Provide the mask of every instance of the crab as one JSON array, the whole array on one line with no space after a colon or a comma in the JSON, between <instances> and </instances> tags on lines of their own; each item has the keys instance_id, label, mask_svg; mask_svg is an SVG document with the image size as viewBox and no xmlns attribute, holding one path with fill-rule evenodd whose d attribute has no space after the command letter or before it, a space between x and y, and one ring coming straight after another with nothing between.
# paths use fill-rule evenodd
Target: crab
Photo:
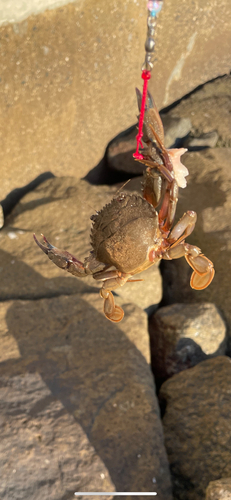
<instances>
[{"instance_id":1,"label":"crab","mask_svg":"<svg viewBox=\"0 0 231 500\"><path fill-rule=\"evenodd\" d=\"M186 186L185 176L189 174L187 170L180 162L180 156L187 150L183 149L175 149L167 150L164 145L164 131L161 119L153 99L148 92L143 129L143 140L147 146L142 150L143 159L138 161L143 162L147 168L144 174L143 196L122 192L115 196L109 204L103 207L101 211L91 217L93 223L91 233L92 250L87 258L82 262L65 250L61 250L52 245L43 235L43 243L39 242L34 233L35 242L55 265L80 278L92 275L95 280L102 282L100 294L104 301L104 314L111 322L119 322L123 319L124 313L123 309L114 303L113 291L129 282L134 281L133 277L159 261L163 258L169 260L184 257L193 270L190 283L191 287L197 290L202 290L210 284L214 276L214 270L212 262L204 256L199 248L184 241L191 234L195 226L197 216L194 211L187 211L173 228L173 223L178 198L178 188ZM139 110L141 103L141 94L137 89L137 95ZM156 209L161 203L159 214Z\"/></svg>"}]
</instances>

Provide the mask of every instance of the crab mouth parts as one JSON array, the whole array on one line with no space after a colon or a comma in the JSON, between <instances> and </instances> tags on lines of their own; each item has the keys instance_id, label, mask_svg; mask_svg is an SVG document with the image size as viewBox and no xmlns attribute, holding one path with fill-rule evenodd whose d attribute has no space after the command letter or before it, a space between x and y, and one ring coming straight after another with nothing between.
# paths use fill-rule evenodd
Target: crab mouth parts
<instances>
[{"instance_id":1,"label":"crab mouth parts","mask_svg":"<svg viewBox=\"0 0 231 500\"><path fill-rule=\"evenodd\" d=\"M153 247L149 249L148 256L148 260L152 263L158 262L161 258L162 258L163 254L166 250L164 243L164 242L162 239L153 246Z\"/></svg>"}]
</instances>

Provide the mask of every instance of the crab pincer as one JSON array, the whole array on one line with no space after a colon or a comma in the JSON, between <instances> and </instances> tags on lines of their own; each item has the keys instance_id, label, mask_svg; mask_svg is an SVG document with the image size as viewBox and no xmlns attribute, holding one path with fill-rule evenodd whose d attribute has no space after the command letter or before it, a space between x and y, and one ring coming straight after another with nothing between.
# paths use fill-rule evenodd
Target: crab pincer
<instances>
[{"instance_id":1,"label":"crab pincer","mask_svg":"<svg viewBox=\"0 0 231 500\"><path fill-rule=\"evenodd\" d=\"M85 272L84 264L67 251L61 250L51 244L43 234L41 235L43 238L45 244L39 242L35 234L33 234L34 239L36 243L39 247L48 257L55 265L78 277L83 277L87 275L86 270Z\"/></svg>"}]
</instances>

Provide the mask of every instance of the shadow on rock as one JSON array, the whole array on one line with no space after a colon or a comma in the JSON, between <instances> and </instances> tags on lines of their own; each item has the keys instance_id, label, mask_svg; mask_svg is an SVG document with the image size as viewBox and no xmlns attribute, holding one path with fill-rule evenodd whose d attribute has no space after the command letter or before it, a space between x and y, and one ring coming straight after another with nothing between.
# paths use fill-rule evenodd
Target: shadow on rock
<instances>
[{"instance_id":1,"label":"shadow on rock","mask_svg":"<svg viewBox=\"0 0 231 500\"><path fill-rule=\"evenodd\" d=\"M29 299L27 300L53 297L63 295L70 295L80 293L98 292L98 288L93 286L89 286L85 281L72 276L64 275L64 277L53 277L51 280L43 276L13 254L0 250L0 277L1 281L0 292L0 300L3 301L13 299Z\"/></svg>"},{"instance_id":2,"label":"shadow on rock","mask_svg":"<svg viewBox=\"0 0 231 500\"><path fill-rule=\"evenodd\" d=\"M65 411L72 415L85 432L89 441L106 466L117 491L157 491L159 500L171 499L167 460L164 449L159 413L149 366L141 353L119 327L107 321L90 303L95 294L91 294L91 299L86 295L86 300L79 295L37 300L5 302L2 306L6 308L5 316L8 328L8 335L16 340L21 357L17 359L8 359L0 364L0 373L7 385L11 387L15 378L22 381L27 374L39 374L51 392L43 397L43 393L30 385L28 402L23 391L18 402L14 401L6 407L7 419L9 423L12 416L25 417L27 427L30 419L36 420L39 426L40 417L44 416L51 402L60 401ZM60 416L60 409L52 414L54 420ZM82 453L78 450L77 468ZM50 442L54 438L51 431ZM77 490L78 481L74 485Z\"/></svg>"},{"instance_id":3,"label":"shadow on rock","mask_svg":"<svg viewBox=\"0 0 231 500\"><path fill-rule=\"evenodd\" d=\"M96 166L88 172L88 174L83 178L91 184L96 185L104 185L102 184L113 185L127 180L132 176L128 173L109 169L107 163L106 156L104 156Z\"/></svg>"},{"instance_id":4,"label":"shadow on rock","mask_svg":"<svg viewBox=\"0 0 231 500\"><path fill-rule=\"evenodd\" d=\"M51 172L44 172L38 176L32 181L26 185L20 188L17 188L11 191L0 203L3 209L4 217L5 217L10 214L10 213L20 200L22 198L29 192L33 190L37 187L42 183L47 180L55 177L53 173Z\"/></svg>"}]
</instances>

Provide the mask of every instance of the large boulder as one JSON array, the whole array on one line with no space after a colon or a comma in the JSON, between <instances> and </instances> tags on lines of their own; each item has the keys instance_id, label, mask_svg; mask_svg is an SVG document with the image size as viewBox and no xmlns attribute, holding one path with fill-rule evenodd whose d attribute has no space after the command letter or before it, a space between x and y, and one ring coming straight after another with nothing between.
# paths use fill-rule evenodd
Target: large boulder
<instances>
[{"instance_id":1,"label":"large boulder","mask_svg":"<svg viewBox=\"0 0 231 500\"><path fill-rule=\"evenodd\" d=\"M226 75L202 86L190 95L184 98L165 114L170 118L177 117L183 119L190 119L192 126L190 136L190 141L194 140L193 147L199 149L205 147L230 147L230 113L231 105L230 101L231 83L231 75ZM187 139L184 146L187 147ZM197 139L200 142L196 143Z\"/></svg>"},{"instance_id":2,"label":"large boulder","mask_svg":"<svg viewBox=\"0 0 231 500\"><path fill-rule=\"evenodd\" d=\"M160 391L160 399L164 416L163 421L165 440L173 481L174 498L181 500L205 500L205 491L210 482L223 478L231 478L231 422L230 418L231 402L230 390L231 380L231 358L223 356L219 356L202 362L193 368L181 372L175 375L163 384Z\"/></svg>"},{"instance_id":3,"label":"large boulder","mask_svg":"<svg viewBox=\"0 0 231 500\"><path fill-rule=\"evenodd\" d=\"M173 375L181 371L192 367L208 358L218 356L226 353L226 326L219 312L214 304L206 303L199 304L175 304L158 309L156 313L152 315L149 321L149 327L152 363L152 368L156 381L158 385Z\"/></svg>"},{"instance_id":4,"label":"large boulder","mask_svg":"<svg viewBox=\"0 0 231 500\"><path fill-rule=\"evenodd\" d=\"M0 466L1 470L0 493L1 500L8 500L12 498L38 500L42 499L61 500L72 497L75 491L156 491L160 500L172 500L169 472L158 405L149 364L149 342L146 314L134 305L126 305L125 320L118 326L107 321L102 313L101 298L94 294L78 294L47 299L6 301L0 304L1 332L1 360L0 367L1 389Z\"/></svg>"}]
</instances>

